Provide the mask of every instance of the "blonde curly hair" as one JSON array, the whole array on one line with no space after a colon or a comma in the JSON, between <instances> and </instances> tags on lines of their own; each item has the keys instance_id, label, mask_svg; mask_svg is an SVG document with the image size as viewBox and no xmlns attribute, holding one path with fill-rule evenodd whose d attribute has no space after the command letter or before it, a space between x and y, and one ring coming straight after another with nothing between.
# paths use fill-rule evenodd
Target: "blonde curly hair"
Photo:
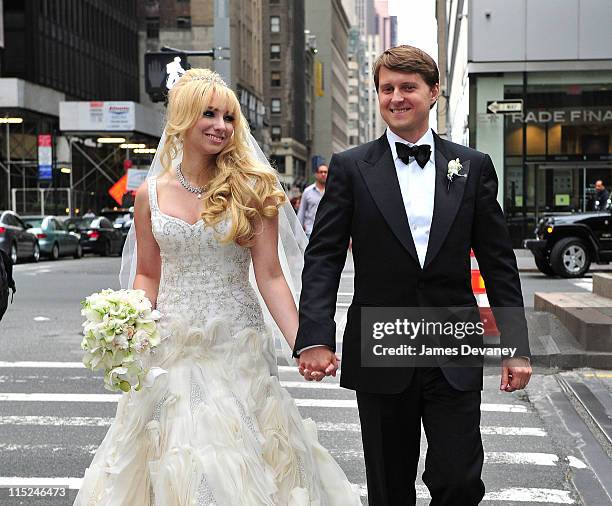
<instances>
[{"instance_id":1,"label":"blonde curly hair","mask_svg":"<svg viewBox=\"0 0 612 506\"><path fill-rule=\"evenodd\" d=\"M183 148L183 140L187 131L192 128L216 96L225 102L227 110L234 118L234 132L229 142L216 157L215 172L203 197L203 207L202 218L207 225L214 227L229 215L231 225L226 235L218 239L223 243L233 242L242 246L251 246L263 218L270 218L278 215L278 207L286 202L286 194L277 186L278 176L270 166L260 163L255 157L250 146L248 123L242 114L239 102L235 94L221 79L218 74L208 69L191 68L182 76L168 94L166 137L159 159L166 173L172 169L172 161Z\"/></svg>"}]
</instances>

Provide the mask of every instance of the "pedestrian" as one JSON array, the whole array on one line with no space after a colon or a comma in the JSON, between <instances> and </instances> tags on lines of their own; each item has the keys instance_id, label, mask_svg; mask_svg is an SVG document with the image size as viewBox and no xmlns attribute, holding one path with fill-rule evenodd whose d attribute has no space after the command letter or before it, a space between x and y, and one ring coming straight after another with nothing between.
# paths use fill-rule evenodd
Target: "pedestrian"
<instances>
[{"instance_id":1,"label":"pedestrian","mask_svg":"<svg viewBox=\"0 0 612 506\"><path fill-rule=\"evenodd\" d=\"M221 506L290 505L361 506L359 488L350 484L341 468L317 440L315 423L302 420L297 406L278 380L274 336L265 324L263 309L267 311L292 349L299 321L293 294L283 273L278 245L284 244L292 230L282 227L287 215L295 225L294 252L306 241L275 173L263 154L259 155L236 96L219 75L207 69L189 69L169 92L165 135L148 178L138 190L135 201L135 242L126 242L126 256L133 252L127 273L136 272L132 287L143 290L154 307L159 310L167 337L148 364L165 370L150 386L123 395L119 401L117 415L85 475L75 505L217 505ZM251 285L249 264L254 274Z\"/></svg>"},{"instance_id":2,"label":"pedestrian","mask_svg":"<svg viewBox=\"0 0 612 506\"><path fill-rule=\"evenodd\" d=\"M422 477L436 506L477 506L486 492L481 477L484 455L479 427L483 378L482 361L472 362L469 355L484 348L481 332L462 340L467 335L452 330L439 346L432 348L426 331L409 337L437 354L437 359L388 357L402 352L405 340L394 340L395 325L382 309L403 308L427 316L426 308L436 308L437 314L451 306L462 306L460 324L473 326L480 318L471 284L469 251L473 248L488 289L487 293L500 332L501 345L515 351L498 357L501 371L500 391L511 392L525 388L531 376L529 343L518 269L506 221L497 199L497 175L490 156L440 138L429 126L429 118L440 92L438 67L431 56L413 46L399 46L386 50L375 62L373 71L380 112L388 127L380 138L331 157L328 184L320 204L305 258L299 307L300 319L294 356L299 357L299 369L306 380L319 380L328 375L326 368L334 363L336 344L335 314L338 288L349 242L353 238L354 297L349 308L343 340L341 386L356 391L364 452L369 504L373 506L415 505L417 499L415 483L421 450L421 426L429 443ZM388 329L375 338L365 325L369 320ZM369 366L378 349L382 355L375 366ZM427 329L436 320L423 320Z\"/></svg>"},{"instance_id":3,"label":"pedestrian","mask_svg":"<svg viewBox=\"0 0 612 506\"><path fill-rule=\"evenodd\" d=\"M9 298L9 290L12 290L11 300L16 290L15 283L12 274L13 267L11 258L4 250L0 249L0 321L8 308Z\"/></svg>"},{"instance_id":4,"label":"pedestrian","mask_svg":"<svg viewBox=\"0 0 612 506\"><path fill-rule=\"evenodd\" d=\"M301 201L301 195L297 195L299 196L295 196L290 199L291 206L292 206L296 214L299 212L300 205Z\"/></svg>"},{"instance_id":5,"label":"pedestrian","mask_svg":"<svg viewBox=\"0 0 612 506\"><path fill-rule=\"evenodd\" d=\"M86 213L82 216L85 218L95 217L96 216L92 209L88 209Z\"/></svg>"},{"instance_id":6,"label":"pedestrian","mask_svg":"<svg viewBox=\"0 0 612 506\"><path fill-rule=\"evenodd\" d=\"M595 204L595 210L600 210L598 211L606 210L608 205L609 193L604 184L602 180L597 180L595 184L596 195Z\"/></svg>"},{"instance_id":7,"label":"pedestrian","mask_svg":"<svg viewBox=\"0 0 612 506\"><path fill-rule=\"evenodd\" d=\"M302 225L308 238L310 238L318 206L321 199L325 192L328 170L327 164L320 164L314 174L315 178L315 182L306 188L303 192L298 212L298 219Z\"/></svg>"}]
</instances>

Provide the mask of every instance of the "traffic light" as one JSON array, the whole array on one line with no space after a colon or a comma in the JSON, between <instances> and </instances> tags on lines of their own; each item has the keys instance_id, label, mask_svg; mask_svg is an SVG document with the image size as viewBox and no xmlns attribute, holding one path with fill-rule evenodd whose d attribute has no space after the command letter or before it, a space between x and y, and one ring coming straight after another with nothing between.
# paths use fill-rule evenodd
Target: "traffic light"
<instances>
[{"instance_id":1,"label":"traffic light","mask_svg":"<svg viewBox=\"0 0 612 506\"><path fill-rule=\"evenodd\" d=\"M190 68L186 54L178 52L158 52L156 53L145 53L145 90L153 102L165 102L168 91L186 70Z\"/></svg>"}]
</instances>

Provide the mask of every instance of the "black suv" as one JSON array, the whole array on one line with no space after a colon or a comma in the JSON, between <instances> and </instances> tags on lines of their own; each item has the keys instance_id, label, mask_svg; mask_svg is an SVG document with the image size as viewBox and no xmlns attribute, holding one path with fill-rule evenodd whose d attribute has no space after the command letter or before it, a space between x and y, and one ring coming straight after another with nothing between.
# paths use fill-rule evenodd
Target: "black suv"
<instances>
[{"instance_id":1,"label":"black suv","mask_svg":"<svg viewBox=\"0 0 612 506\"><path fill-rule=\"evenodd\" d=\"M524 246L530 249L534 256L536 265L541 272L550 276L557 275L568 278L581 277L587 272L592 262L602 264L612 262L612 213L608 211L601 211L564 215L549 215L540 220L535 231L536 239L529 239L524 241Z\"/></svg>"}]
</instances>

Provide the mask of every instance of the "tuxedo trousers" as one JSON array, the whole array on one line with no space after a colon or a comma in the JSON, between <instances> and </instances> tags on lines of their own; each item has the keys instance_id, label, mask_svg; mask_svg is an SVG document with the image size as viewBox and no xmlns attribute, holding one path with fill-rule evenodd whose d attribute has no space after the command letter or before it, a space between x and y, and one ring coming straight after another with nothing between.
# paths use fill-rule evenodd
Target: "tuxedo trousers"
<instances>
[{"instance_id":1,"label":"tuxedo trousers","mask_svg":"<svg viewBox=\"0 0 612 506\"><path fill-rule=\"evenodd\" d=\"M450 386L439 367L427 368L415 368L409 387L403 392L396 394L375 394L356 391L361 426L368 488L368 501L370 506L391 506L414 505L416 501L415 481L420 452L421 422L427 439L427 449L423 479L431 495L431 505L474 506L483 499L485 489L481 477L484 455L480 431L480 391L459 391Z\"/></svg>"}]
</instances>

